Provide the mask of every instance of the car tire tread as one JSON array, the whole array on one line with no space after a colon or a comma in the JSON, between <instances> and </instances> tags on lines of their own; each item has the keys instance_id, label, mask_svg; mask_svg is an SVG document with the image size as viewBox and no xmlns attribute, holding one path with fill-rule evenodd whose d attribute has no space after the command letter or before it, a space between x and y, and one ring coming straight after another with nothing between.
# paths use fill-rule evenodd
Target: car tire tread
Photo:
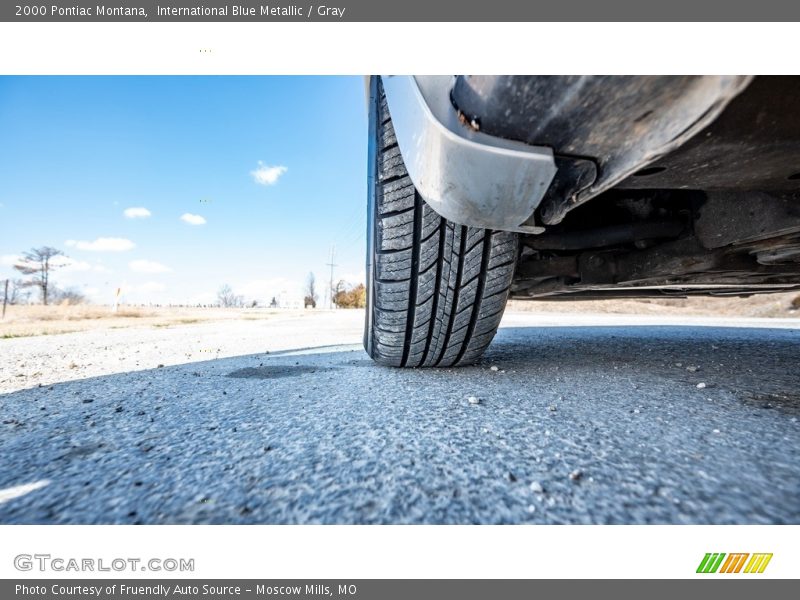
<instances>
[{"instance_id":1,"label":"car tire tread","mask_svg":"<svg viewBox=\"0 0 800 600\"><path fill-rule=\"evenodd\" d=\"M375 147L378 152L374 218L373 280L368 309L372 311L370 348L372 357L381 364L402 367L450 367L473 363L482 355L496 333L508 296L518 253L518 235L512 232L496 231L455 224L441 217L423 200L412 184L402 160L386 102L379 83L378 131Z\"/></svg>"}]
</instances>

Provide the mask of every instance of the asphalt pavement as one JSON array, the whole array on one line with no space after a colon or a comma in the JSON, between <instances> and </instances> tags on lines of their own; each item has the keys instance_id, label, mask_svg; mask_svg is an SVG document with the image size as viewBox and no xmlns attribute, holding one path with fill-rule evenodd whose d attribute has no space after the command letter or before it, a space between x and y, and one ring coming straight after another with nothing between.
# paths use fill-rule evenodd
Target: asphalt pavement
<instances>
[{"instance_id":1,"label":"asphalt pavement","mask_svg":"<svg viewBox=\"0 0 800 600\"><path fill-rule=\"evenodd\" d=\"M280 350L254 352L275 325L246 325L236 334L246 339L224 356L163 359L163 364L116 365L70 381L59 375L0 395L0 523L712 523L800 523L800 323L592 316L510 314L482 362L473 367L439 370L399 370L374 366L357 343L360 316L310 348L292 350L302 339L281 336ZM0 340L0 351L23 365L31 346L52 340ZM231 324L178 327L201 341L212 332L222 340ZM88 333L52 337L80 348ZM314 319L281 324L284 329L318 327Z\"/></svg>"}]
</instances>

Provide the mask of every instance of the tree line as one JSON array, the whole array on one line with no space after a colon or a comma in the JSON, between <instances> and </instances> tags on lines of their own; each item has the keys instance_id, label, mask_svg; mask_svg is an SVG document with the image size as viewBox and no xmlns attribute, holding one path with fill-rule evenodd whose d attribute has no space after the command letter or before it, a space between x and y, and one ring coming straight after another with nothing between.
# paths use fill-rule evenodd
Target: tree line
<instances>
[{"instance_id":1,"label":"tree line","mask_svg":"<svg viewBox=\"0 0 800 600\"><path fill-rule=\"evenodd\" d=\"M336 308L364 308L366 304L366 287L360 283L354 286L341 279L330 292L333 304ZM237 295L229 284L225 284L217 291L217 301L220 307L229 308L241 308L247 306L253 307L257 306L257 301L247 302L242 295ZM305 281L302 293L304 308L317 308L320 298L314 273L310 272ZM268 304L269 308L278 308L279 300L273 296Z\"/></svg>"},{"instance_id":2,"label":"tree line","mask_svg":"<svg viewBox=\"0 0 800 600\"><path fill-rule=\"evenodd\" d=\"M51 302L77 304L87 302L86 297L74 288L59 289L54 286L51 280L52 272L66 265L63 259L69 258L60 250L49 246L42 246L23 253L13 267L23 277L9 281L5 299L9 304L19 304L30 300L30 289L38 289L42 305L47 305ZM366 290L364 284L360 283L354 286L340 279L329 291L333 305L337 308L364 308L366 304ZM246 302L243 296L235 293L229 284L225 284L217 291L217 301L220 307L232 308L258 305L257 301ZM303 290L303 304L305 308L316 308L319 301L315 274L311 271L307 276ZM278 305L277 299L273 297L269 304L274 307Z\"/></svg>"}]
</instances>

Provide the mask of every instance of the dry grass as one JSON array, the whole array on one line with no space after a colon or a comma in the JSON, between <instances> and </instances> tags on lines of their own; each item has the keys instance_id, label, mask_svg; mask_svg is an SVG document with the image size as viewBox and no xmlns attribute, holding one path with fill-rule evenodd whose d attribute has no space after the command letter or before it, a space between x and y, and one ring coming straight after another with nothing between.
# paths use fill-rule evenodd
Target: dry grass
<instances>
[{"instance_id":1,"label":"dry grass","mask_svg":"<svg viewBox=\"0 0 800 600\"><path fill-rule=\"evenodd\" d=\"M94 319L100 319L117 318L121 319L140 318L155 316L154 312L136 308L123 308L114 313L107 307L99 307L87 305L58 305L56 306L36 306L10 307L7 313L7 318L11 311L18 312L20 316L31 321L82 321Z\"/></svg>"},{"instance_id":2,"label":"dry grass","mask_svg":"<svg viewBox=\"0 0 800 600\"><path fill-rule=\"evenodd\" d=\"M508 308L513 310L537 312L598 313L665 315L680 315L763 318L800 318L800 296L795 292L776 294L768 294L743 298L698 297L683 299L626 299L570 301L510 301Z\"/></svg>"},{"instance_id":3,"label":"dry grass","mask_svg":"<svg viewBox=\"0 0 800 600\"><path fill-rule=\"evenodd\" d=\"M281 315L290 315L300 311L292 311L268 309L177 308L163 307L156 308L122 307L115 314L108 306L78 305L61 305L51 306L27 305L25 306L8 306L5 319L0 321L0 339L64 333L97 329L115 329L131 327L169 327L233 319L257 320L274 318Z\"/></svg>"},{"instance_id":4,"label":"dry grass","mask_svg":"<svg viewBox=\"0 0 800 600\"><path fill-rule=\"evenodd\" d=\"M315 311L266 309L182 308L144 308L123 306L114 314L108 306L76 305L34 306L8 306L5 319L0 321L0 339L101 329L116 329L132 327L148 327L165 328L228 320L261 320L308 314ZM612 313L621 314L717 316L777 318L800 318L800 295L793 293L764 295L747 298L713 298L571 301L510 301L508 310L539 312L579 313Z\"/></svg>"}]
</instances>

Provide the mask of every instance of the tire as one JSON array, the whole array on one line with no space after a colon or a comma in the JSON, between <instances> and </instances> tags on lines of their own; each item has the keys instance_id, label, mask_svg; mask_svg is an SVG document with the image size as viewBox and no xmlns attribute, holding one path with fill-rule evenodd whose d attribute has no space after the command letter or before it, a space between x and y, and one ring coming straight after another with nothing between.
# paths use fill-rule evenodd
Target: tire
<instances>
[{"instance_id":1,"label":"tire","mask_svg":"<svg viewBox=\"0 0 800 600\"><path fill-rule=\"evenodd\" d=\"M471 364L483 354L496 333L506 304L518 254L518 234L458 225L441 217L421 198L407 174L397 143L380 81L374 76L371 88L369 208L368 214L367 274L368 280L365 341L366 352L379 364L398 367L447 367Z\"/></svg>"}]
</instances>

